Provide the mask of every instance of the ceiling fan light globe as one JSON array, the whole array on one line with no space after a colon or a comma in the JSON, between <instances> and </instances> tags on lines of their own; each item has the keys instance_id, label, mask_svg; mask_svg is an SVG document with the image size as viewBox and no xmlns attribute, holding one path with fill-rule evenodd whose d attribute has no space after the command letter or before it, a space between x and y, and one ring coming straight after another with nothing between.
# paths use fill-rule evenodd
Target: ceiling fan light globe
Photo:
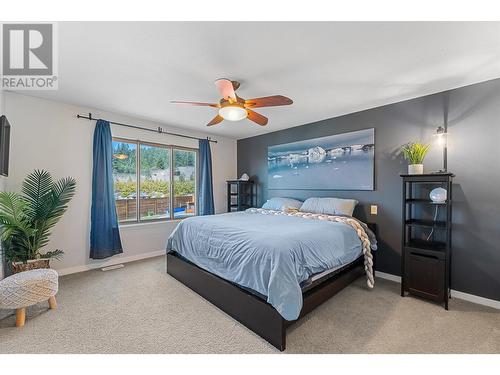
<instances>
[{"instance_id":1,"label":"ceiling fan light globe","mask_svg":"<svg viewBox=\"0 0 500 375\"><path fill-rule=\"evenodd\" d=\"M229 105L231 106L226 106L222 108L220 108L219 113L220 116L229 121L239 121L247 117L247 113L246 109L240 106Z\"/></svg>"}]
</instances>

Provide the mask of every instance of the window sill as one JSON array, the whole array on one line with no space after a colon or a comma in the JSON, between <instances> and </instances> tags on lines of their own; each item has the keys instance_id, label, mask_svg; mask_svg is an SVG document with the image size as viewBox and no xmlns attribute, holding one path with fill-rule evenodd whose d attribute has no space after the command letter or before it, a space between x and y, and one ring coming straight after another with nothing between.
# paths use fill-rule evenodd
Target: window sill
<instances>
[{"instance_id":1,"label":"window sill","mask_svg":"<svg viewBox=\"0 0 500 375\"><path fill-rule=\"evenodd\" d=\"M163 220L148 222L141 222L127 223L123 223L119 224L119 229L134 228L138 228L152 226L156 226L167 225L171 223L175 223L176 224L183 220L184 219L175 219L171 220Z\"/></svg>"}]
</instances>

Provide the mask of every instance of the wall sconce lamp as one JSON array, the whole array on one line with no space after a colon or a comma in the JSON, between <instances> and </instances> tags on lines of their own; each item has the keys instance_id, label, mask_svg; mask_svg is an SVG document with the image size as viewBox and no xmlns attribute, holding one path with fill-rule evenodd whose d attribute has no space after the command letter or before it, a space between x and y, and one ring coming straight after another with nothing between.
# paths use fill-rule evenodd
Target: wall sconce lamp
<instances>
[{"instance_id":1,"label":"wall sconce lamp","mask_svg":"<svg viewBox=\"0 0 500 375\"><path fill-rule=\"evenodd\" d=\"M435 135L438 146L442 147L443 151L443 168L437 172L440 173L447 173L447 140L448 134L447 130L447 126L446 122L443 128L443 126L439 126L436 131Z\"/></svg>"}]
</instances>

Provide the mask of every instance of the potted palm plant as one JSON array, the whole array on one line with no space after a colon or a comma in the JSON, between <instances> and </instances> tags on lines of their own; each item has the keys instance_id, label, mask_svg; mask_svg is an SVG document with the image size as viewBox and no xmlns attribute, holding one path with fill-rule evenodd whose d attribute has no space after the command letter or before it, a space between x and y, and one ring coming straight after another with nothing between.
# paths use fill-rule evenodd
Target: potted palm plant
<instances>
[{"instance_id":1,"label":"potted palm plant","mask_svg":"<svg viewBox=\"0 0 500 375\"><path fill-rule=\"evenodd\" d=\"M431 145L425 145L421 143L417 142L410 142L402 146L401 151L405 159L409 162L408 169L408 174L423 174L423 161Z\"/></svg>"},{"instance_id":2,"label":"potted palm plant","mask_svg":"<svg viewBox=\"0 0 500 375\"><path fill-rule=\"evenodd\" d=\"M22 193L8 192L0 192L0 238L4 246L6 260L11 266L13 274L35 268L48 268L50 259L58 259L63 255L63 251L58 249L41 252L48 243L52 229L67 210L68 204L74 195L76 188L76 181L71 177L67 177L54 182L49 172L42 170L36 170L26 177L22 185Z\"/></svg>"}]
</instances>

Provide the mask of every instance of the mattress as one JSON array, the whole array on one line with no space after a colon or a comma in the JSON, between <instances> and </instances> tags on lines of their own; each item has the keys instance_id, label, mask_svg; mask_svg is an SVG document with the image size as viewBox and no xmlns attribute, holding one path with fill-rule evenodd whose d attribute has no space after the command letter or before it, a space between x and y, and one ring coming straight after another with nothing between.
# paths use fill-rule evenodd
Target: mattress
<instances>
[{"instance_id":1,"label":"mattress","mask_svg":"<svg viewBox=\"0 0 500 375\"><path fill-rule=\"evenodd\" d=\"M352 264L363 258L362 254L360 257L351 262L324 271L317 274L313 275L309 278L300 284L303 293L317 286L326 281L342 270L349 267Z\"/></svg>"}]
</instances>

